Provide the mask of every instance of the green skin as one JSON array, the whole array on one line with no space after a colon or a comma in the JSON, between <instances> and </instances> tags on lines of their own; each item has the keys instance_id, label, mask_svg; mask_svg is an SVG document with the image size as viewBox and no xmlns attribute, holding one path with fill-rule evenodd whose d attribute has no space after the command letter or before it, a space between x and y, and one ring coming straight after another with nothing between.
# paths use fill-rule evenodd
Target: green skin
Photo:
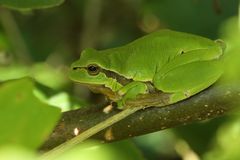
<instances>
[{"instance_id":1,"label":"green skin","mask_svg":"<svg viewBox=\"0 0 240 160\"><path fill-rule=\"evenodd\" d=\"M223 42L219 40L213 41L199 36L168 30L162 30L150 34L136 40L124 46L116 48L99 51L92 49L87 49L82 52L80 59L72 64L70 74L70 78L74 81L87 85L91 89L103 93L111 100L118 103L118 108L124 110L83 132L79 135L52 150L50 155L56 155L56 153L65 151L93 135L145 107L156 106L160 107L183 100L203 90L213 84L219 78L222 73L221 63L222 59L223 51L225 47ZM137 97L146 97L140 100L140 106L127 106L129 100L139 102ZM169 97L167 103L161 103L165 94ZM159 101L160 103L155 103Z\"/></svg>"},{"instance_id":2,"label":"green skin","mask_svg":"<svg viewBox=\"0 0 240 160\"><path fill-rule=\"evenodd\" d=\"M220 40L215 41L202 37L190 34L167 30L160 30L138 39L124 46L100 51L92 49L87 49L82 52L80 59L72 64L70 74L70 78L74 81L86 84L90 87L95 85L94 89L106 95L113 101L118 102L118 108L124 108L124 106L129 99L134 100L138 95L145 94L149 94L154 88L154 92L159 92L170 93L169 105L171 104L187 98L203 90L211 85L219 78L222 73L222 70L219 64L221 61L221 56L223 55L224 43ZM88 67L92 65L97 67L96 73L92 74ZM104 91L97 88L109 88L112 94L108 94ZM106 74L111 71L111 76Z\"/></svg>"}]
</instances>

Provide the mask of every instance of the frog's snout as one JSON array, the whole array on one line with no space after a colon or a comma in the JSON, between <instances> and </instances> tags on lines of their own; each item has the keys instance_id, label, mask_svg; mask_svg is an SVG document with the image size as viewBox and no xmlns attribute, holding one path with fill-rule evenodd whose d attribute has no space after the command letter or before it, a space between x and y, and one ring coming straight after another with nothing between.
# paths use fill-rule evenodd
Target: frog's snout
<instances>
[{"instance_id":1,"label":"frog's snout","mask_svg":"<svg viewBox=\"0 0 240 160\"><path fill-rule=\"evenodd\" d=\"M75 62L71 64L73 65L70 66L70 70L73 71L75 71L81 69L81 67Z\"/></svg>"}]
</instances>

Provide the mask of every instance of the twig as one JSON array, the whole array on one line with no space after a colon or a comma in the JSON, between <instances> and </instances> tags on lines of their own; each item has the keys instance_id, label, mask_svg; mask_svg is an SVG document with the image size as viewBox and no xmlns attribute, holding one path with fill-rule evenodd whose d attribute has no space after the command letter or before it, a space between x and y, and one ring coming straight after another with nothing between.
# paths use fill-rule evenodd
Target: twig
<instances>
[{"instance_id":1,"label":"twig","mask_svg":"<svg viewBox=\"0 0 240 160\"><path fill-rule=\"evenodd\" d=\"M240 89L239 85L230 84L232 85L216 85L184 101L171 105L167 106L163 108L154 107L139 111L136 113L117 123L105 130L92 137L106 142L109 141L115 141L125 139L131 137L145 134L173 127L179 125L183 125L194 122L214 118L227 113L240 104ZM42 147L41 150L49 150L62 143L76 136L73 131L78 130L80 135L84 131L121 111L115 110L108 114L103 113L102 108L89 108L81 109L73 111L65 112L62 117L61 120L50 137Z\"/></svg>"}]
</instances>

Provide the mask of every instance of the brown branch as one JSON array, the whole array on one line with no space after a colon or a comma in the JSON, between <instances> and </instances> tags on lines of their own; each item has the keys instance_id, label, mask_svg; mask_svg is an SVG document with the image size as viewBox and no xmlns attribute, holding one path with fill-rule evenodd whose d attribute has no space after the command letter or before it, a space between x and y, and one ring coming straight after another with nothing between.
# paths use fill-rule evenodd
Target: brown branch
<instances>
[{"instance_id":1,"label":"brown branch","mask_svg":"<svg viewBox=\"0 0 240 160\"><path fill-rule=\"evenodd\" d=\"M180 125L183 125L194 122L214 118L227 113L240 104L240 89L239 85L217 85L213 86L198 94L184 101L171 105L162 108L156 107L147 108L147 109L139 111L92 137L101 140L104 141L115 141L124 139L153 132L158 131ZM112 110L111 113L107 114L104 113L102 108L92 107L94 108L85 108L77 110L67 112L63 113L62 117L55 129L49 138L41 148L43 150L47 150L51 149L73 137L74 137L74 131L79 130L79 134L80 133L91 127L96 124L121 111L118 110Z\"/></svg>"}]
</instances>

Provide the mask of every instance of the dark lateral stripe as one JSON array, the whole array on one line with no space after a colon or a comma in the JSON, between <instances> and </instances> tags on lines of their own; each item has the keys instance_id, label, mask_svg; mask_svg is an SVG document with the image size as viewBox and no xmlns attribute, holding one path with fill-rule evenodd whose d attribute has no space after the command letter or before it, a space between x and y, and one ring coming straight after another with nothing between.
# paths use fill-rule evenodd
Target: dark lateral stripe
<instances>
[{"instance_id":1,"label":"dark lateral stripe","mask_svg":"<svg viewBox=\"0 0 240 160\"><path fill-rule=\"evenodd\" d=\"M124 86L125 85L133 81L132 79L128 79L120 75L119 74L112 71L106 70L102 68L100 68L100 72L103 73L109 78L115 79L117 82ZM73 70L78 69L78 68L81 69L81 68L87 70L88 70L87 67L74 67Z\"/></svg>"},{"instance_id":2,"label":"dark lateral stripe","mask_svg":"<svg viewBox=\"0 0 240 160\"><path fill-rule=\"evenodd\" d=\"M133 81L132 79L128 79L120 75L119 74L112 71L106 70L102 68L100 68L100 72L103 73L109 78L115 79L117 82L124 86L129 83ZM157 90L151 82L145 82L148 88L150 94L151 93L157 93L161 91ZM76 67L79 68L83 68L87 70L87 67Z\"/></svg>"},{"instance_id":3,"label":"dark lateral stripe","mask_svg":"<svg viewBox=\"0 0 240 160\"><path fill-rule=\"evenodd\" d=\"M106 70L101 68L100 72L104 73L108 78L116 79L117 82L123 85L125 85L133 81L132 79L128 79L112 71Z\"/></svg>"}]
</instances>

